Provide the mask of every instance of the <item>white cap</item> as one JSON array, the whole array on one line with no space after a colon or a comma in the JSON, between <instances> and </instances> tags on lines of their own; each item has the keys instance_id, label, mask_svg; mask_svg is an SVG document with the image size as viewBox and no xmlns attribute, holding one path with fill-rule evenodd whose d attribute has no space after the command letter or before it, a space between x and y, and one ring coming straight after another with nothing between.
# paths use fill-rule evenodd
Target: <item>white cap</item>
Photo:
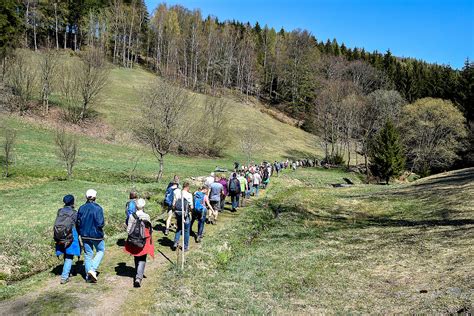
<instances>
[{"instance_id":1,"label":"white cap","mask_svg":"<svg viewBox=\"0 0 474 316\"><path fill-rule=\"evenodd\" d=\"M137 200L137 204L136 205L138 209L143 209L146 203L146 201L142 198L141 198Z\"/></svg>"},{"instance_id":2,"label":"white cap","mask_svg":"<svg viewBox=\"0 0 474 316\"><path fill-rule=\"evenodd\" d=\"M213 177L215 176L215 173L213 172L211 172L210 176Z\"/></svg>"},{"instance_id":3,"label":"white cap","mask_svg":"<svg viewBox=\"0 0 474 316\"><path fill-rule=\"evenodd\" d=\"M87 190L86 194L86 198L95 198L97 194L97 193L94 189L91 189Z\"/></svg>"}]
</instances>

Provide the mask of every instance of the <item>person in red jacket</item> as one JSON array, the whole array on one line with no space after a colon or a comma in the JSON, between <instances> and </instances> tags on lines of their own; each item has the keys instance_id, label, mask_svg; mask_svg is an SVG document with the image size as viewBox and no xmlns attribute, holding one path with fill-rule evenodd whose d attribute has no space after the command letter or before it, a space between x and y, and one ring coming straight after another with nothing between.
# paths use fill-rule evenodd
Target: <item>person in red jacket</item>
<instances>
[{"instance_id":1,"label":"person in red jacket","mask_svg":"<svg viewBox=\"0 0 474 316\"><path fill-rule=\"evenodd\" d=\"M137 204L136 202L137 209L136 213L137 217L145 223L145 233L146 241L144 247L140 248L127 242L126 241L125 247L125 251L130 254L134 256L135 266L136 272L136 276L134 280L134 287L141 287L141 283L143 278L147 258L147 254L154 258L154 246L152 236L152 227L149 215L144 212L144 207L146 203L144 199L138 199ZM127 233L131 232L136 222L135 216L130 216L127 229Z\"/></svg>"}]
</instances>

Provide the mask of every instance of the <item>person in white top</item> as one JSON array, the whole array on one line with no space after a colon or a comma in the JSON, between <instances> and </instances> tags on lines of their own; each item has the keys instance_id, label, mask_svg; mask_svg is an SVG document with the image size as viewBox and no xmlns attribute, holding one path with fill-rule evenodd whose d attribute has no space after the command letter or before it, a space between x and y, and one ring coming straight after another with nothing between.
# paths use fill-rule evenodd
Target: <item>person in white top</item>
<instances>
[{"instance_id":1,"label":"person in white top","mask_svg":"<svg viewBox=\"0 0 474 316\"><path fill-rule=\"evenodd\" d=\"M182 231L182 221L184 216L184 251L188 251L189 246L190 228L190 216L189 212L193 210L193 195L189 192L190 188L190 184L186 181L183 185L183 189L175 189L174 194L173 208L175 209L175 213L177 221L177 227L174 241L173 250L175 250L178 246L180 238ZM181 205L181 198L183 198L183 205Z\"/></svg>"},{"instance_id":2,"label":"person in white top","mask_svg":"<svg viewBox=\"0 0 474 316\"><path fill-rule=\"evenodd\" d=\"M262 179L259 173L258 172L254 172L252 177L253 179L253 186L252 191L253 191L255 196L258 197L259 189L259 187L262 181Z\"/></svg>"}]
</instances>

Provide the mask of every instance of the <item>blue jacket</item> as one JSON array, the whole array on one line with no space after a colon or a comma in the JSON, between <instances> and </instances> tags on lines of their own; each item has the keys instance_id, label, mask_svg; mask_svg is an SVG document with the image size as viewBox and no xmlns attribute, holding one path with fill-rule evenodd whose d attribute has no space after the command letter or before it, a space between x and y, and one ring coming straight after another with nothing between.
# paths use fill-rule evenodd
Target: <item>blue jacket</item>
<instances>
[{"instance_id":1,"label":"blue jacket","mask_svg":"<svg viewBox=\"0 0 474 316\"><path fill-rule=\"evenodd\" d=\"M80 256L81 252L80 242L79 241L79 237L75 226L74 225L72 230L73 236L73 241L66 249L65 247L60 245L56 245L56 256L59 256L64 254L76 256ZM73 212L73 215L75 221L77 216L77 215L75 210L71 207L69 206L65 206L65 207L59 210L58 209L58 214L61 212Z\"/></svg>"},{"instance_id":2,"label":"blue jacket","mask_svg":"<svg viewBox=\"0 0 474 316\"><path fill-rule=\"evenodd\" d=\"M79 208L77 216L77 224L78 232L82 239L87 239L102 240L104 237L103 227L105 226L104 219L103 210L101 206L94 202L88 201L83 205Z\"/></svg>"},{"instance_id":3,"label":"blue jacket","mask_svg":"<svg viewBox=\"0 0 474 316\"><path fill-rule=\"evenodd\" d=\"M130 216L131 215L136 212L136 203L133 199L126 203L126 221L125 221L127 226L128 225L128 221Z\"/></svg>"}]
</instances>

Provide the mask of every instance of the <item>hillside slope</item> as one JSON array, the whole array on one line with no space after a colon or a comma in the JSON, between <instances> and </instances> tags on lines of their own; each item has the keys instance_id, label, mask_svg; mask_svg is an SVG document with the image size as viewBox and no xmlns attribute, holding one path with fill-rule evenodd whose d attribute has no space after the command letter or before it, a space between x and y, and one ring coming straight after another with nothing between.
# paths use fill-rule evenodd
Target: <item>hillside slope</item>
<instances>
[{"instance_id":1,"label":"hillside slope","mask_svg":"<svg viewBox=\"0 0 474 316\"><path fill-rule=\"evenodd\" d=\"M245 121L244 125L262 135L261 139L265 145L265 149L255 153L255 160L272 160L296 154L310 153L317 154L315 137L289 125L279 122L250 105L229 101L231 117L230 135L234 136L225 157L217 159L205 157L166 156L163 183L156 183L155 178L158 168L156 160L148 147L130 143L130 124L139 116L140 88L154 80L155 76L141 69L132 70L113 68L107 85L95 110L100 113L99 122L91 125L100 125L104 121L108 128L90 131L88 126L81 129L87 133L82 133L75 127L68 131L75 134L79 141L79 155L73 181L65 181L65 169L55 155L56 149L54 142L55 126L68 124L42 119L38 116L25 117L11 116L5 119L17 132L14 162L9 179L0 178L0 280L10 281L26 277L50 267L57 260L50 254L52 240L50 236L51 226L63 195L70 193L76 196L79 204L86 189L92 187L98 189L100 202L104 207L108 219L107 234L113 236L122 230L123 205L127 198L127 192L133 188L155 196L159 203L150 204L149 210L156 215L162 212L159 202L166 182L175 174L181 175L182 179L209 174L217 166L231 168L235 160L244 161L238 145L238 123ZM196 95L197 103L188 111L199 111L205 96ZM26 248L18 253L18 248Z\"/></svg>"},{"instance_id":2,"label":"hillside slope","mask_svg":"<svg viewBox=\"0 0 474 316\"><path fill-rule=\"evenodd\" d=\"M230 122L229 127L230 145L226 151L227 155L237 158L241 158L239 143L239 136L244 128L254 132L262 148L257 154L258 158L265 159L272 159L290 157L301 155L321 155L321 151L317 137L291 125L280 122L269 115L260 111L260 106L240 102L227 98L228 103L227 118ZM105 121L121 131L129 130L133 119L140 115L139 110L143 88L155 80L156 76L140 68L131 69L115 68L111 72L109 82L102 96L103 102L95 109L104 115ZM199 114L203 110L206 95L193 93L195 102L186 112Z\"/></svg>"}]
</instances>

